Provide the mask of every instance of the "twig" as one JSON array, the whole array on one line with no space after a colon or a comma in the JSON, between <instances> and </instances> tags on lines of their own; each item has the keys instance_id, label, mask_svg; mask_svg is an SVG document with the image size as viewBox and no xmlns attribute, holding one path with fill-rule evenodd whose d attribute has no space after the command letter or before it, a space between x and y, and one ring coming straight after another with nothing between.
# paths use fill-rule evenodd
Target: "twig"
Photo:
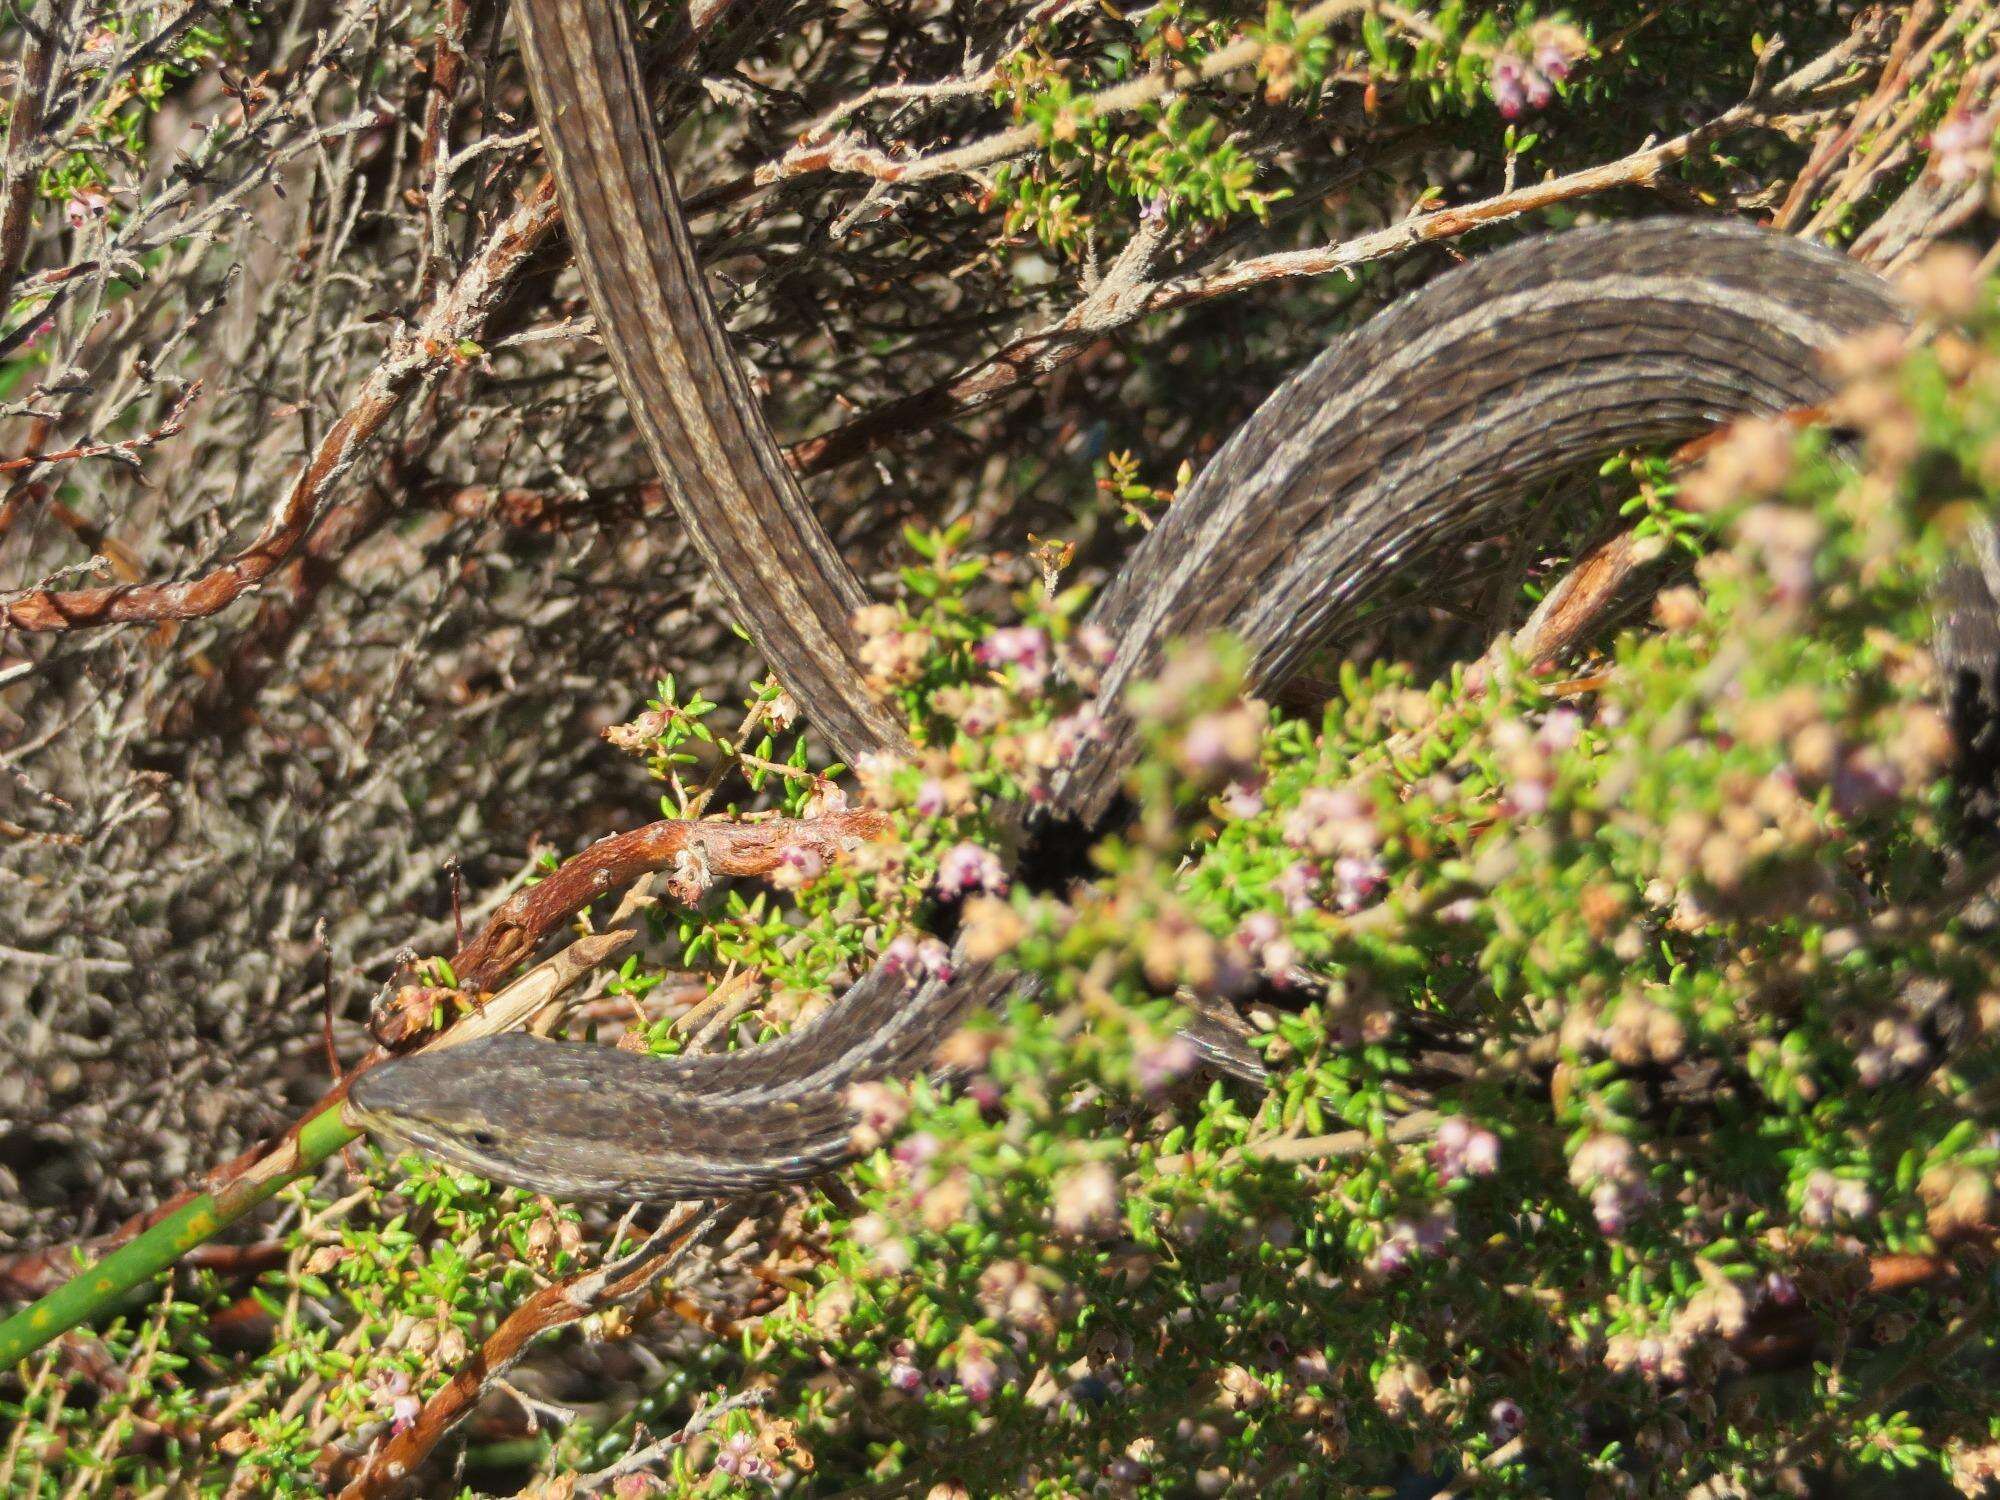
<instances>
[{"instance_id":1,"label":"twig","mask_svg":"<svg viewBox=\"0 0 2000 1500\"><path fill-rule=\"evenodd\" d=\"M763 1406L770 1394L760 1388L749 1388L703 1405L676 1434L637 1447L604 1469L575 1478L574 1493L593 1493L612 1487L618 1479L644 1470L666 1459L724 1416L734 1411Z\"/></svg>"},{"instance_id":2,"label":"twig","mask_svg":"<svg viewBox=\"0 0 2000 1500\"><path fill-rule=\"evenodd\" d=\"M202 382L197 379L184 386L165 420L153 429L134 438L106 443L86 443L53 453L31 453L0 461L0 474L99 456L114 456L128 463L137 464L136 454L182 433L188 408L199 397Z\"/></svg>"},{"instance_id":3,"label":"twig","mask_svg":"<svg viewBox=\"0 0 2000 1500\"><path fill-rule=\"evenodd\" d=\"M5 144L4 187L0 187L0 314L11 305L14 285L25 250L31 220L39 155L35 149L48 94L55 54L67 25L70 5L65 1L52 7L49 17L28 30Z\"/></svg>"},{"instance_id":4,"label":"twig","mask_svg":"<svg viewBox=\"0 0 2000 1500\"><path fill-rule=\"evenodd\" d=\"M447 150L458 86L464 63L464 38L471 11L471 0L448 0L438 24L418 169L425 178L426 229L417 278L417 299L420 304L428 301L434 292L440 269L449 250L445 228L445 205L454 164Z\"/></svg>"},{"instance_id":5,"label":"twig","mask_svg":"<svg viewBox=\"0 0 2000 1500\"><path fill-rule=\"evenodd\" d=\"M197 618L216 612L268 578L290 555L326 499L353 468L365 446L412 391L450 365L459 341L473 337L513 284L514 277L557 224L553 186L545 181L518 207L417 328L394 336L384 357L319 444L299 480L253 540L235 556L199 578L177 583L127 585L56 592L40 588L0 606L0 624L30 631L62 631L138 621Z\"/></svg>"},{"instance_id":6,"label":"twig","mask_svg":"<svg viewBox=\"0 0 2000 1500\"><path fill-rule=\"evenodd\" d=\"M866 176L880 183L907 185L950 175L964 175L1032 150L1041 140L1040 128L1031 125L1015 127L950 150L900 161L847 138L798 145L777 161L758 169L753 180L759 186L821 171ZM1256 62L1266 43L1245 36L1205 56L1196 68L1158 71L1075 101L1074 109L1084 118L1103 118L1126 113L1152 102L1171 89L1216 79ZM1299 13L1295 20L1301 34L1320 30L1339 17L1365 9L1365 0L1323 0Z\"/></svg>"},{"instance_id":7,"label":"twig","mask_svg":"<svg viewBox=\"0 0 2000 1500\"><path fill-rule=\"evenodd\" d=\"M723 1222L725 1210L706 1203L688 1205L668 1219L627 1256L541 1289L513 1311L482 1347L423 1408L409 1428L391 1438L342 1492L342 1500L377 1500L407 1491L419 1467L447 1433L470 1413L488 1388L518 1362L537 1337L648 1290Z\"/></svg>"},{"instance_id":8,"label":"twig","mask_svg":"<svg viewBox=\"0 0 2000 1500\"><path fill-rule=\"evenodd\" d=\"M1361 1154L1383 1143L1406 1144L1433 1135L1442 1117L1435 1110L1418 1110L1395 1121L1380 1135L1361 1130L1352 1130L1325 1135L1251 1143L1242 1148L1245 1155L1257 1160L1281 1163L1301 1163L1348 1157Z\"/></svg>"},{"instance_id":9,"label":"twig","mask_svg":"<svg viewBox=\"0 0 2000 1500\"><path fill-rule=\"evenodd\" d=\"M1763 123L1775 106L1815 86L1845 62L1859 43L1852 37L1768 88L1760 78L1746 99L1694 129L1616 160L1462 206L1431 211L1333 245L1255 257L1209 273L1100 288L1057 322L1014 339L997 352L926 389L893 401L827 433L793 445L787 454L800 473L814 474L838 467L896 438L985 407L1071 361L1099 339L1146 316L1190 306L1260 286L1343 273L1426 244L1456 239L1476 229L1559 204L1620 188L1654 186L1666 169L1727 136ZM1759 62L1765 68L1778 56L1779 44L1774 39Z\"/></svg>"},{"instance_id":10,"label":"twig","mask_svg":"<svg viewBox=\"0 0 2000 1500\"><path fill-rule=\"evenodd\" d=\"M1838 131L1828 133L1817 146L1771 220L1773 227L1789 232L1794 229L1809 207L1809 200L1858 137L1897 96L1905 76L1910 50L1936 12L1938 0L1918 0L1906 17L1876 85L1848 125ZM1938 38L1933 35L1929 47L1935 47Z\"/></svg>"}]
</instances>

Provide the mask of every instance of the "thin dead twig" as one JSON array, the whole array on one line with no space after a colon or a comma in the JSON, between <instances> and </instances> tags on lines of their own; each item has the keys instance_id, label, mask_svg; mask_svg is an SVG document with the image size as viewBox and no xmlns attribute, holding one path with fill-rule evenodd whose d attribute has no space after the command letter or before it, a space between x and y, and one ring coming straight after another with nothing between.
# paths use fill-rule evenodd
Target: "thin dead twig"
<instances>
[{"instance_id":1,"label":"thin dead twig","mask_svg":"<svg viewBox=\"0 0 2000 1500\"><path fill-rule=\"evenodd\" d=\"M362 450L411 392L451 364L459 342L476 334L533 252L544 242L558 221L552 184L543 182L528 195L416 329L399 334L343 413L328 430L296 484L256 537L232 558L198 578L177 583L133 584L58 592L38 588L0 606L0 625L36 632L63 631L139 621L198 618L214 613L264 581L288 558L330 494L359 461Z\"/></svg>"},{"instance_id":2,"label":"thin dead twig","mask_svg":"<svg viewBox=\"0 0 2000 1500\"><path fill-rule=\"evenodd\" d=\"M202 381L196 380L185 385L173 404L166 419L153 429L134 438L111 442L85 443L52 453L31 453L0 461L0 474L94 457L110 456L135 465L137 454L181 433L190 407L200 394Z\"/></svg>"},{"instance_id":3,"label":"thin dead twig","mask_svg":"<svg viewBox=\"0 0 2000 1500\"><path fill-rule=\"evenodd\" d=\"M1551 206L1621 188L1653 186L1667 168L1722 139L1765 122L1773 108L1820 84L1860 48L1857 34L1772 85L1762 79L1781 51L1776 39L1767 47L1749 97L1714 118L1670 140L1642 148L1618 160L1503 193L1476 203L1418 214L1393 225L1328 246L1267 254L1207 273L1149 281L1107 282L1057 322L1012 340L999 351L924 390L893 401L831 431L793 445L787 455L800 473L813 474L839 467L892 440L982 408L1068 364L1099 339L1142 318L1266 285L1342 272Z\"/></svg>"},{"instance_id":4,"label":"thin dead twig","mask_svg":"<svg viewBox=\"0 0 2000 1500\"><path fill-rule=\"evenodd\" d=\"M803 143L752 175L758 186L822 171L866 176L880 183L906 185L951 175L966 175L1031 150L1042 141L1038 126L1014 127L966 145L926 156L899 160L844 136L831 141ZM1245 36L1207 55L1196 68L1159 71L1075 101L1074 109L1085 118L1100 118L1126 113L1159 99L1167 90L1214 80L1256 62L1266 44ZM1364 10L1366 0L1323 0L1300 13L1296 19L1300 32L1317 31L1344 15ZM863 100L834 113L846 113Z\"/></svg>"}]
</instances>

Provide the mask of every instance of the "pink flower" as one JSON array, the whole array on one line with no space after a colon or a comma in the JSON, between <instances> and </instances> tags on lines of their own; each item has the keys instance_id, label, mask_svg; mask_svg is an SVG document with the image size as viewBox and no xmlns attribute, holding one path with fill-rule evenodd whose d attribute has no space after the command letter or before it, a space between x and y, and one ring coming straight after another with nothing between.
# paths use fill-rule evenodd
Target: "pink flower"
<instances>
[{"instance_id":1,"label":"pink flower","mask_svg":"<svg viewBox=\"0 0 2000 1500\"><path fill-rule=\"evenodd\" d=\"M1498 1168L1499 1140L1491 1130L1476 1126L1462 1117L1452 1116L1441 1122L1429 1156L1445 1182L1459 1178L1490 1175Z\"/></svg>"},{"instance_id":2,"label":"pink flower","mask_svg":"<svg viewBox=\"0 0 2000 1500\"><path fill-rule=\"evenodd\" d=\"M768 1480L776 1476L769 1462L756 1453L756 1438L750 1433L738 1433L728 1439L714 1462L716 1470L726 1475L747 1480Z\"/></svg>"},{"instance_id":3,"label":"pink flower","mask_svg":"<svg viewBox=\"0 0 2000 1500\"><path fill-rule=\"evenodd\" d=\"M928 935L920 937L906 933L897 935L883 950L881 964L886 971L946 981L951 978L954 970L950 958L950 948L939 939Z\"/></svg>"},{"instance_id":4,"label":"pink flower","mask_svg":"<svg viewBox=\"0 0 2000 1500\"><path fill-rule=\"evenodd\" d=\"M1107 1239L1118 1233L1121 1225L1120 1210L1122 1195L1117 1174L1104 1162L1091 1162L1063 1173L1054 1186L1053 1219L1057 1233L1076 1239Z\"/></svg>"},{"instance_id":5,"label":"pink flower","mask_svg":"<svg viewBox=\"0 0 2000 1500\"><path fill-rule=\"evenodd\" d=\"M972 842L961 842L948 850L940 861L935 884L940 893L948 897L977 890L990 894L1004 894L1010 886L1009 876L999 859L991 850Z\"/></svg>"},{"instance_id":6,"label":"pink flower","mask_svg":"<svg viewBox=\"0 0 2000 1500\"><path fill-rule=\"evenodd\" d=\"M1932 133L1929 144L1933 164L1940 180L1948 184L1970 181L1990 167L1996 112L1978 113L1955 109L1944 117Z\"/></svg>"},{"instance_id":7,"label":"pink flower","mask_svg":"<svg viewBox=\"0 0 2000 1500\"><path fill-rule=\"evenodd\" d=\"M422 1403L412 1394L404 1394L394 1400L391 1410L391 1429L393 1434L399 1434L413 1426L422 1409Z\"/></svg>"},{"instance_id":8,"label":"pink flower","mask_svg":"<svg viewBox=\"0 0 2000 1500\"><path fill-rule=\"evenodd\" d=\"M93 184L86 184L75 189L65 207L67 221L73 229L80 229L90 221L104 217L110 206L110 195L103 189Z\"/></svg>"},{"instance_id":9,"label":"pink flower","mask_svg":"<svg viewBox=\"0 0 2000 1500\"><path fill-rule=\"evenodd\" d=\"M915 1346L908 1340L899 1340L894 1347L892 1359L887 1370L887 1382L895 1389L905 1394L917 1394L924 1386L924 1372L915 1364Z\"/></svg>"},{"instance_id":10,"label":"pink flower","mask_svg":"<svg viewBox=\"0 0 2000 1500\"><path fill-rule=\"evenodd\" d=\"M1490 71L1489 86L1499 112L1504 119L1511 120L1518 118L1525 110L1527 98L1524 82L1525 69L1519 59L1508 53L1502 53L1494 58Z\"/></svg>"},{"instance_id":11,"label":"pink flower","mask_svg":"<svg viewBox=\"0 0 2000 1500\"><path fill-rule=\"evenodd\" d=\"M1310 862L1298 861L1286 867L1273 881L1273 888L1284 900L1288 910L1296 914L1311 909L1314 903L1314 893L1318 878L1317 869Z\"/></svg>"},{"instance_id":12,"label":"pink flower","mask_svg":"<svg viewBox=\"0 0 2000 1500\"><path fill-rule=\"evenodd\" d=\"M1001 1373L996 1362L981 1348L968 1346L962 1348L958 1355L955 1372L958 1385L975 1405L984 1405L997 1393L1001 1384Z\"/></svg>"},{"instance_id":13,"label":"pink flower","mask_svg":"<svg viewBox=\"0 0 2000 1500\"><path fill-rule=\"evenodd\" d=\"M1048 636L1037 627L1017 626L996 630L975 648L975 656L983 664L994 667L1013 666L1022 685L1030 691L1039 690L1048 675L1050 654Z\"/></svg>"},{"instance_id":14,"label":"pink flower","mask_svg":"<svg viewBox=\"0 0 2000 1500\"><path fill-rule=\"evenodd\" d=\"M1333 873L1335 903L1339 910L1350 914L1360 910L1372 901L1386 885L1386 870L1378 858L1347 855L1335 861Z\"/></svg>"},{"instance_id":15,"label":"pink flower","mask_svg":"<svg viewBox=\"0 0 2000 1500\"><path fill-rule=\"evenodd\" d=\"M1143 1049L1136 1054L1134 1061L1136 1075L1141 1088L1148 1092L1157 1092L1168 1087L1193 1071L1200 1060L1193 1044L1183 1035L1176 1033L1164 1041Z\"/></svg>"},{"instance_id":16,"label":"pink flower","mask_svg":"<svg viewBox=\"0 0 2000 1500\"><path fill-rule=\"evenodd\" d=\"M1297 949L1284 935L1282 926L1276 917L1266 912L1256 912L1247 916L1231 938L1231 947L1259 971L1271 976L1283 975L1297 963Z\"/></svg>"},{"instance_id":17,"label":"pink flower","mask_svg":"<svg viewBox=\"0 0 2000 1500\"><path fill-rule=\"evenodd\" d=\"M1572 747L1580 736L1583 721L1581 715L1571 708L1559 708L1546 715L1535 737L1542 748L1551 753L1560 753Z\"/></svg>"},{"instance_id":18,"label":"pink flower","mask_svg":"<svg viewBox=\"0 0 2000 1500\"><path fill-rule=\"evenodd\" d=\"M1338 853L1369 854L1382 842L1374 809L1366 797L1353 787L1310 787L1300 797L1284 827L1283 838L1290 846L1322 855Z\"/></svg>"},{"instance_id":19,"label":"pink flower","mask_svg":"<svg viewBox=\"0 0 2000 1500\"><path fill-rule=\"evenodd\" d=\"M893 1158L906 1167L915 1167L927 1164L936 1157L942 1146L933 1132L920 1131L912 1134L898 1143L892 1150Z\"/></svg>"},{"instance_id":20,"label":"pink flower","mask_svg":"<svg viewBox=\"0 0 2000 1500\"><path fill-rule=\"evenodd\" d=\"M1074 634L1073 641L1074 648L1092 665L1100 668L1109 666L1115 655L1115 641L1104 628L1095 624L1085 624Z\"/></svg>"},{"instance_id":21,"label":"pink flower","mask_svg":"<svg viewBox=\"0 0 2000 1500\"><path fill-rule=\"evenodd\" d=\"M1414 1259L1441 1251L1456 1232L1450 1208L1435 1210L1421 1220L1398 1220L1371 1256L1371 1267L1384 1274L1394 1274Z\"/></svg>"},{"instance_id":22,"label":"pink flower","mask_svg":"<svg viewBox=\"0 0 2000 1500\"><path fill-rule=\"evenodd\" d=\"M1224 811L1234 818L1245 819L1252 817L1263 811L1265 805L1260 787L1248 782L1236 781L1227 786L1219 800Z\"/></svg>"},{"instance_id":23,"label":"pink flower","mask_svg":"<svg viewBox=\"0 0 2000 1500\"><path fill-rule=\"evenodd\" d=\"M784 889L795 889L819 879L826 871L826 861L819 851L805 845L791 844L780 850L777 861L778 867L773 873L773 883Z\"/></svg>"}]
</instances>

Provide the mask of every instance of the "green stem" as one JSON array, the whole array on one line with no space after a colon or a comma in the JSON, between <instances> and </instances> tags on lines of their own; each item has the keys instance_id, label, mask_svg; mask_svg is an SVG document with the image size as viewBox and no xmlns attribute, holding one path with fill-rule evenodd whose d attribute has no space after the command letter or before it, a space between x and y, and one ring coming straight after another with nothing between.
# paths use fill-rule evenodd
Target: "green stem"
<instances>
[{"instance_id":1,"label":"green stem","mask_svg":"<svg viewBox=\"0 0 2000 1500\"><path fill-rule=\"evenodd\" d=\"M295 1139L219 1192L199 1195L119 1249L0 1324L0 1369L9 1368L63 1333L113 1308L126 1294L167 1270L186 1252L207 1241L288 1184L305 1175L361 1133L343 1120L341 1106L337 1103L304 1121Z\"/></svg>"}]
</instances>

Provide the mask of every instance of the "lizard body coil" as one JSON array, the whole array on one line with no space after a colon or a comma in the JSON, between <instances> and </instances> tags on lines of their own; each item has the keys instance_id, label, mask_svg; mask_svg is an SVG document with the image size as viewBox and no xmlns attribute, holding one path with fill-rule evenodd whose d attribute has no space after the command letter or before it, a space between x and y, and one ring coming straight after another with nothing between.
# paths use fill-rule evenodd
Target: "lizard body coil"
<instances>
[{"instance_id":1,"label":"lizard body coil","mask_svg":"<svg viewBox=\"0 0 2000 1500\"><path fill-rule=\"evenodd\" d=\"M1157 666L1170 638L1229 629L1253 651L1252 688L1270 690L1403 569L1502 517L1539 483L1632 443L1680 441L1733 419L1811 405L1829 395L1819 356L1849 334L1906 316L1879 277L1835 252L1728 221L1642 221L1526 239L1440 276L1351 333L1290 379L1229 440L1107 587L1091 616L1117 643L1098 754L1062 770L1050 787L1054 812L1088 825L1103 815L1133 750L1118 695ZM780 675L828 724L840 749L892 748L899 736L830 664L848 650L844 614L861 595L774 453L699 282L670 176L649 133L620 0L516 0L539 109L600 326L644 432L688 523ZM358 1078L349 1103L357 1122L491 1177L561 1197L658 1199L737 1194L813 1177L852 1156L851 1085L917 1071L968 1009L1004 995L1007 977L958 953L954 979L919 983L879 965L816 1020L771 1044L719 1055L667 1059L507 1035L391 1062Z\"/></svg>"}]
</instances>

